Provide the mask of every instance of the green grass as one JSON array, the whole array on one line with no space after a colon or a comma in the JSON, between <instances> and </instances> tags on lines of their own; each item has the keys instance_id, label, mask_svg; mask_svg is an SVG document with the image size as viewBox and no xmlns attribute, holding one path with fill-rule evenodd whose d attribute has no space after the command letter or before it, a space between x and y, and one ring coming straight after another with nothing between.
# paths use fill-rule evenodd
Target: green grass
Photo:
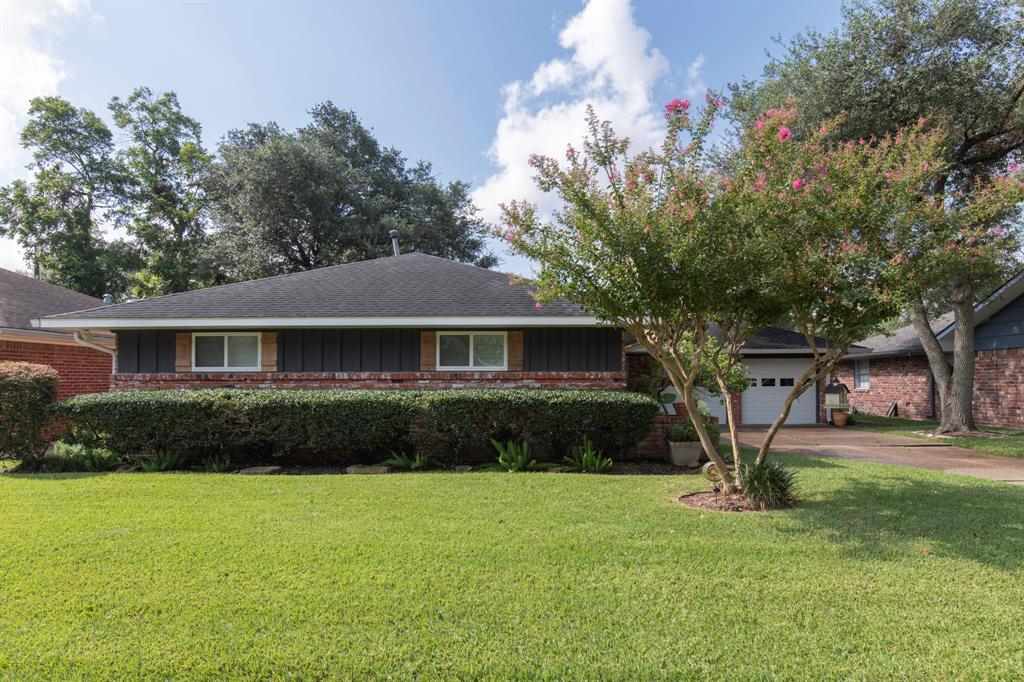
<instances>
[{"instance_id":1,"label":"green grass","mask_svg":"<svg viewBox=\"0 0 1024 682\"><path fill-rule=\"evenodd\" d=\"M715 677L719 679L1020 679L1024 664L1024 490L999 483L881 465L793 456L779 459L796 467L805 502L793 509L762 514L727 514L682 508L674 497L706 487L697 476L602 476L565 474L439 473L368 476L251 477L227 474L77 474L0 476L0 679L231 678L670 679Z\"/></svg>"},{"instance_id":2,"label":"green grass","mask_svg":"<svg viewBox=\"0 0 1024 682\"><path fill-rule=\"evenodd\" d=\"M939 442L1001 456L1024 458L1024 431L1015 429L990 426L982 426L983 431L1000 435L970 437L942 438ZM887 433L924 439L928 437L920 434L921 431L933 431L938 425L938 421L895 418L865 414L857 414L853 416L854 422L847 428Z\"/></svg>"}]
</instances>

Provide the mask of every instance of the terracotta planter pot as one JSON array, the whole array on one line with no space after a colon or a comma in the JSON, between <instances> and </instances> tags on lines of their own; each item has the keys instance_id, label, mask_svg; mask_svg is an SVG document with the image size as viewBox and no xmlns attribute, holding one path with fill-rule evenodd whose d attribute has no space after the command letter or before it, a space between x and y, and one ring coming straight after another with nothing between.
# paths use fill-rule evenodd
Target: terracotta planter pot
<instances>
[{"instance_id":1,"label":"terracotta planter pot","mask_svg":"<svg viewBox=\"0 0 1024 682\"><path fill-rule=\"evenodd\" d=\"M839 427L845 427L848 422L848 413L846 412L833 410L832 414L832 418L834 426Z\"/></svg>"},{"instance_id":2,"label":"terracotta planter pot","mask_svg":"<svg viewBox=\"0 0 1024 682\"><path fill-rule=\"evenodd\" d=\"M696 468L699 464L700 457L703 450L700 442L670 442L669 443L671 461L673 465L681 467Z\"/></svg>"}]
</instances>

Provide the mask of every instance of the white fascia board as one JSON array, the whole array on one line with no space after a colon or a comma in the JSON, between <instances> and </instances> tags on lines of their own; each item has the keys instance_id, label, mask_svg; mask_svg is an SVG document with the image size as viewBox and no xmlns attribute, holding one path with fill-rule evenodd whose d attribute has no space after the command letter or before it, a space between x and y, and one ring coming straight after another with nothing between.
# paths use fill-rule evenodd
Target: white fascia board
<instances>
[{"instance_id":1,"label":"white fascia board","mask_svg":"<svg viewBox=\"0 0 1024 682\"><path fill-rule=\"evenodd\" d=\"M176 318L159 319L105 318L101 319L79 318L44 318L32 321L34 326L44 329L89 329L94 328L115 329L232 329L305 328L429 328L462 329L524 327L587 327L602 326L595 316L466 316L462 317L357 317L335 318L328 317L292 318Z\"/></svg>"}]
</instances>

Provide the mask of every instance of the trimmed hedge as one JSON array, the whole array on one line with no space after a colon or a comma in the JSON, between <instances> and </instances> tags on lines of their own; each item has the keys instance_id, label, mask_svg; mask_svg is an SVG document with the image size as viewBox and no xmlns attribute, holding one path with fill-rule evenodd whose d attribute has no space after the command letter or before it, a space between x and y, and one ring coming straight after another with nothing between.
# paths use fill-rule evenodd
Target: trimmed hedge
<instances>
[{"instance_id":1,"label":"trimmed hedge","mask_svg":"<svg viewBox=\"0 0 1024 682\"><path fill-rule=\"evenodd\" d=\"M415 395L396 391L342 390L268 390L201 389L197 390L117 392L72 397L56 407L59 417L71 426L73 439L94 446L100 446L128 456L160 450L175 450L194 457L228 454L254 459L309 454L339 459L406 448L416 410Z\"/></svg>"},{"instance_id":2,"label":"trimmed hedge","mask_svg":"<svg viewBox=\"0 0 1024 682\"><path fill-rule=\"evenodd\" d=\"M393 452L411 452L415 447L453 462L476 458L493 458L489 439L527 441L533 447L560 457L586 437L608 454L617 454L640 441L649 432L659 407L648 397L623 391L512 389L474 389L426 391L382 390L199 389L178 391L114 392L73 397L55 406L58 417L70 426L73 440L129 456L160 450L176 450L194 458L225 454L241 459L312 456L333 461L379 459Z\"/></svg>"},{"instance_id":3,"label":"trimmed hedge","mask_svg":"<svg viewBox=\"0 0 1024 682\"><path fill-rule=\"evenodd\" d=\"M58 373L51 366L21 362L0 362L0 457L30 459L38 457L46 449L42 434L53 418L48 409L56 399L59 380Z\"/></svg>"},{"instance_id":4,"label":"trimmed hedge","mask_svg":"<svg viewBox=\"0 0 1024 682\"><path fill-rule=\"evenodd\" d=\"M572 446L581 444L585 435L607 455L616 455L640 442L650 431L659 408L654 399L637 393L620 391L569 389L462 389L425 392L421 400L425 427L439 436L447 447L448 457L457 462L473 458L482 450L491 455L490 441L527 441L534 448L560 459L568 454Z\"/></svg>"}]
</instances>

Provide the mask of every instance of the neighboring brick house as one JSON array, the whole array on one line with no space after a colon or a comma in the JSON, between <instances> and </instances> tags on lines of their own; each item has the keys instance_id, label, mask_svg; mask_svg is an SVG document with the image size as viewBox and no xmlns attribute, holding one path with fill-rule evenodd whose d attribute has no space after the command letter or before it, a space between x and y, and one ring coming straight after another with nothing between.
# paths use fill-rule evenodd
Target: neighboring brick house
<instances>
[{"instance_id":1,"label":"neighboring brick house","mask_svg":"<svg viewBox=\"0 0 1024 682\"><path fill-rule=\"evenodd\" d=\"M498 272L419 253L405 254L46 317L38 322L43 330L111 329L116 337L117 357L112 386L119 389L210 387L371 388L559 387L623 389L626 382L621 331L598 323L597 319L569 301L559 300L538 307L527 288Z\"/></svg>"},{"instance_id":2,"label":"neighboring brick house","mask_svg":"<svg viewBox=\"0 0 1024 682\"><path fill-rule=\"evenodd\" d=\"M101 300L4 269L0 268L0 361L16 361L50 365L59 372L59 397L63 398L78 394L100 392L110 390L112 358L109 354L82 345L76 342L73 334L67 331L34 329L30 321L43 316L95 307L102 304ZM113 337L97 336L98 343L113 345Z\"/></svg>"},{"instance_id":3,"label":"neighboring brick house","mask_svg":"<svg viewBox=\"0 0 1024 682\"><path fill-rule=\"evenodd\" d=\"M1012 279L975 307L975 369L974 416L979 423L1024 428L1024 271ZM840 365L837 374L850 390L850 402L858 411L875 414L895 413L910 418L938 418L939 408L933 378L920 340L911 325L865 340L857 344L870 350L865 353L856 353ZM932 327L948 356L952 357L953 342L956 331L952 313L933 320Z\"/></svg>"}]
</instances>

